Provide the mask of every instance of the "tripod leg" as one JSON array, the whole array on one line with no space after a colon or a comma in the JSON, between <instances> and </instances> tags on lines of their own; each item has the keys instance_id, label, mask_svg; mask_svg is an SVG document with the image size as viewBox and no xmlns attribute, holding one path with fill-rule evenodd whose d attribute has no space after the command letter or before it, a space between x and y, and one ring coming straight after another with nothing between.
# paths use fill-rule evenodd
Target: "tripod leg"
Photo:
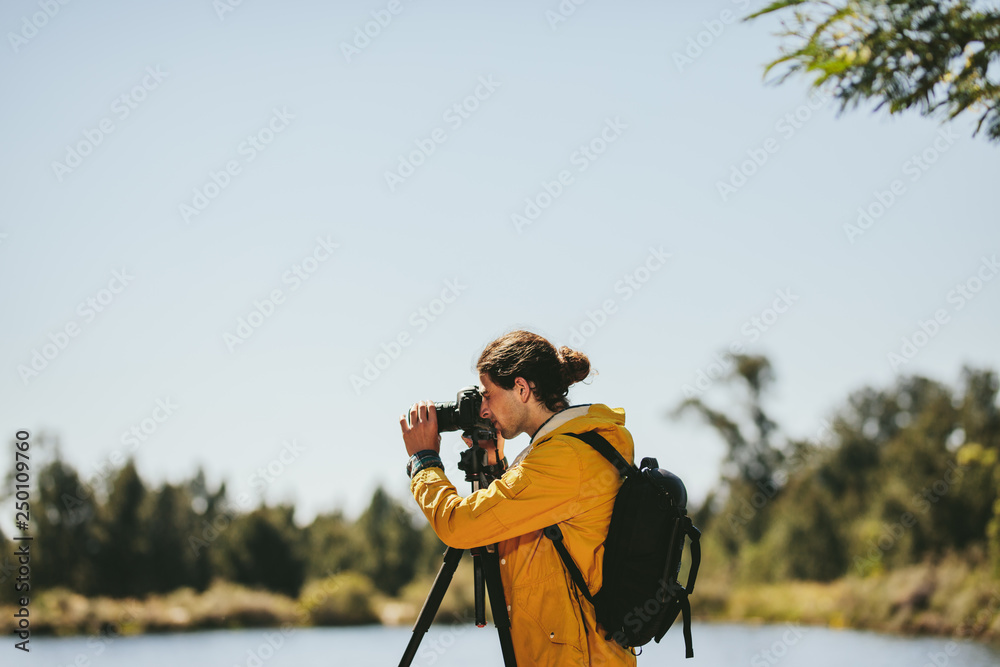
<instances>
[{"instance_id":1,"label":"tripod leg","mask_svg":"<svg viewBox=\"0 0 1000 667\"><path fill-rule=\"evenodd\" d=\"M474 599L475 621L476 626L481 628L486 626L484 573L482 553L484 549L478 548L472 552L474 568Z\"/></svg>"},{"instance_id":2,"label":"tripod leg","mask_svg":"<svg viewBox=\"0 0 1000 667\"><path fill-rule=\"evenodd\" d=\"M465 550L448 547L444 556L444 561L436 577L431 590L427 597L413 628L413 634L400 662L398 667L408 667L412 662L423 636L427 631L432 623L463 554Z\"/></svg>"},{"instance_id":3,"label":"tripod leg","mask_svg":"<svg viewBox=\"0 0 1000 667\"><path fill-rule=\"evenodd\" d=\"M514 653L510 629L510 621L505 600L499 566L499 555L495 548L491 552L483 547L481 554L494 623L498 632L505 667L516 667L516 661Z\"/></svg>"}]
</instances>

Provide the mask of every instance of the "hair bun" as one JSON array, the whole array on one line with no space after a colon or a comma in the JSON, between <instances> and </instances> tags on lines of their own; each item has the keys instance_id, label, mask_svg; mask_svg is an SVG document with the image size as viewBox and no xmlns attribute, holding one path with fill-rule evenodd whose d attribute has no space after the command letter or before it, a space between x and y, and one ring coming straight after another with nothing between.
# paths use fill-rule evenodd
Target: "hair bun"
<instances>
[{"instance_id":1,"label":"hair bun","mask_svg":"<svg viewBox=\"0 0 1000 667\"><path fill-rule=\"evenodd\" d=\"M566 346L559 348L559 353L562 359L562 371L566 380L567 386L583 380L590 375L591 369L590 362L587 356Z\"/></svg>"}]
</instances>

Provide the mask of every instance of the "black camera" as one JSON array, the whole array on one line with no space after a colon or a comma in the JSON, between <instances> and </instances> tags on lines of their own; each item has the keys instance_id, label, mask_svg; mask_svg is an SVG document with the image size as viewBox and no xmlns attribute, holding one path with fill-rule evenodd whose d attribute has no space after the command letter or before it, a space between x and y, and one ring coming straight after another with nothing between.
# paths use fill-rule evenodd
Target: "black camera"
<instances>
[{"instance_id":1,"label":"black camera","mask_svg":"<svg viewBox=\"0 0 1000 667\"><path fill-rule=\"evenodd\" d=\"M496 439L496 434L491 422L480 417L482 405L482 395L478 387L472 386L463 388L459 391L455 402L435 403L438 432L461 430L466 437L470 437L476 442L483 442Z\"/></svg>"},{"instance_id":2,"label":"black camera","mask_svg":"<svg viewBox=\"0 0 1000 667\"><path fill-rule=\"evenodd\" d=\"M472 386L464 388L459 391L455 402L435 403L438 432L462 430L464 436L472 439L474 445L461 453L458 467L466 473L466 480L474 483L474 489L484 487L488 484L482 472L487 468L487 451L480 446L496 441L496 432L491 422L480 417L482 406L482 395L478 387Z\"/></svg>"}]
</instances>

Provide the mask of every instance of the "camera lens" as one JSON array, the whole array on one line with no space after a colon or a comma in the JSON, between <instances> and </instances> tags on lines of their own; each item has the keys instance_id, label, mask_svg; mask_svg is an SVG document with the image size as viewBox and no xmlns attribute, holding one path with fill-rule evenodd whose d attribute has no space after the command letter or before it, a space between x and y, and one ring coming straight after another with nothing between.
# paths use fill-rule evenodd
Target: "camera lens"
<instances>
[{"instance_id":1,"label":"camera lens","mask_svg":"<svg viewBox=\"0 0 1000 667\"><path fill-rule=\"evenodd\" d=\"M456 431L460 429L457 406L455 402L445 402L443 403L435 403L438 432Z\"/></svg>"}]
</instances>

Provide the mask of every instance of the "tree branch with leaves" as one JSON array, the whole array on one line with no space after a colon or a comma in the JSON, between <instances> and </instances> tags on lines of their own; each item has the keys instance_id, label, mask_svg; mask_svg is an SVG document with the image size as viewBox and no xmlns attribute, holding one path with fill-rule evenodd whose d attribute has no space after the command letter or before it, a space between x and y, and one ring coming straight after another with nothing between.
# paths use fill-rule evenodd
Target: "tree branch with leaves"
<instances>
[{"instance_id":1,"label":"tree branch with leaves","mask_svg":"<svg viewBox=\"0 0 1000 667\"><path fill-rule=\"evenodd\" d=\"M778 80L779 84L794 74L814 75L812 87L830 87L842 111L870 100L877 102L875 109L886 108L892 115L915 108L924 116L944 116L949 122L965 112L978 117L973 137L984 131L989 141L1000 142L1000 9L965 0L851 0L836 2L817 0L779 0L743 19L749 21L765 15L781 15L780 37L785 38L780 57L767 64L764 77L778 67L787 67Z\"/></svg>"}]
</instances>

